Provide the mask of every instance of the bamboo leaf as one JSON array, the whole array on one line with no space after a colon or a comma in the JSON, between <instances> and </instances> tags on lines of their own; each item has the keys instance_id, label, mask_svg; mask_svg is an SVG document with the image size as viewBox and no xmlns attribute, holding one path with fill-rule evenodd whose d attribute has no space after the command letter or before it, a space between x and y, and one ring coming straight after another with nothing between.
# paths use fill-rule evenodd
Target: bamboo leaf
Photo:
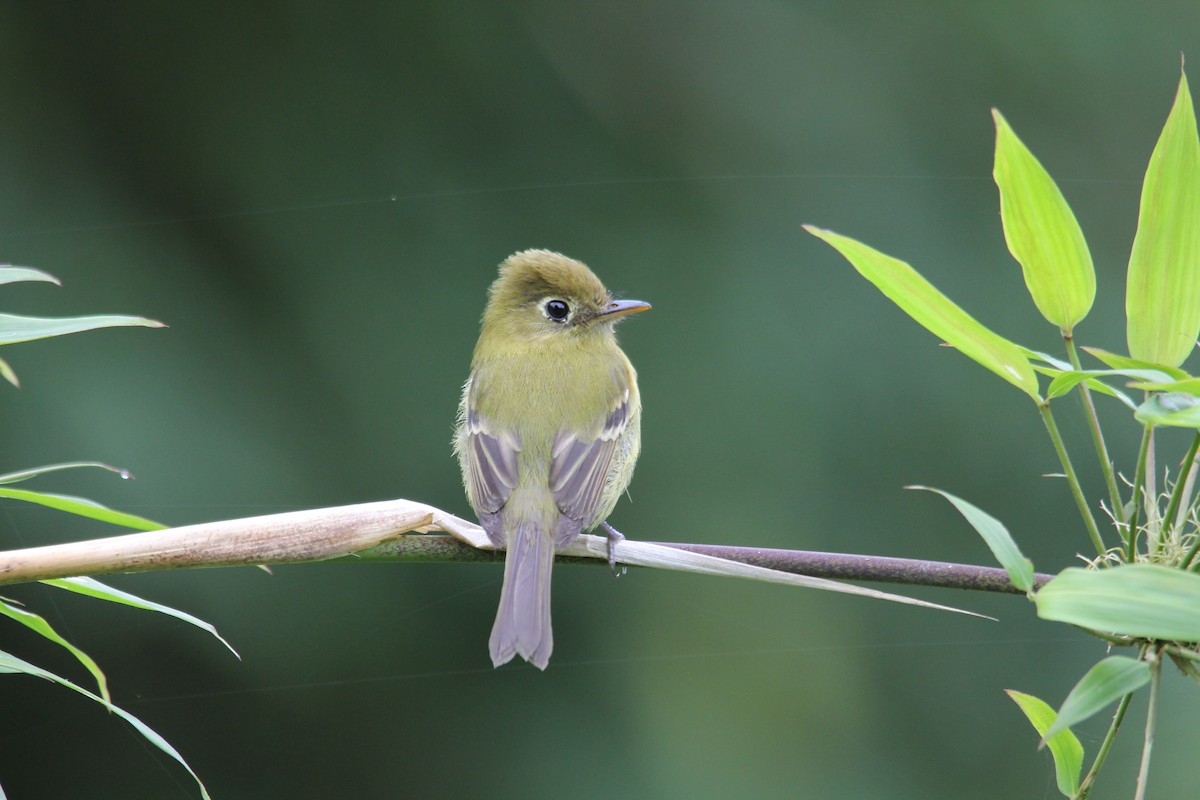
<instances>
[{"instance_id":1,"label":"bamboo leaf","mask_svg":"<svg viewBox=\"0 0 1200 800\"><path fill-rule=\"evenodd\" d=\"M0 496L38 504L81 516L113 524L138 530L148 531L165 529L167 526L139 516L112 509L89 499L63 495L0 487Z\"/></svg>"},{"instance_id":2,"label":"bamboo leaf","mask_svg":"<svg viewBox=\"0 0 1200 800\"><path fill-rule=\"evenodd\" d=\"M1018 345L1019 349L1029 358L1035 361L1039 361L1054 368L1064 371L1069 371L1073 369L1072 364L1042 352Z\"/></svg>"},{"instance_id":3,"label":"bamboo leaf","mask_svg":"<svg viewBox=\"0 0 1200 800\"><path fill-rule=\"evenodd\" d=\"M1200 641L1200 575L1153 564L1130 564L1112 568L1093 570L1072 567L1064 570L1034 595L1038 615L1044 619L1064 622L1096 630L1150 639L1193 642Z\"/></svg>"},{"instance_id":4,"label":"bamboo leaf","mask_svg":"<svg viewBox=\"0 0 1200 800\"><path fill-rule=\"evenodd\" d=\"M1052 379L1051 385L1047 391L1046 399L1053 399L1066 393L1066 390L1060 391L1061 383L1057 388L1052 381L1066 373L1075 373L1073 365L1044 353L1021 346L1021 350L1031 361L1035 371ZM1115 398L1132 411L1136 409L1137 404L1124 393L1093 377L1088 377L1085 381L1089 390Z\"/></svg>"},{"instance_id":5,"label":"bamboo leaf","mask_svg":"<svg viewBox=\"0 0 1200 800\"><path fill-rule=\"evenodd\" d=\"M1121 656L1110 656L1095 664L1072 689L1060 708L1053 723L1044 734L1044 738L1054 737L1057 733L1089 718L1120 698L1140 688L1150 681L1150 668L1144 661Z\"/></svg>"},{"instance_id":6,"label":"bamboo leaf","mask_svg":"<svg viewBox=\"0 0 1200 800\"><path fill-rule=\"evenodd\" d=\"M20 384L15 372L7 362L0 358L0 377L1 377L15 387L19 388Z\"/></svg>"},{"instance_id":7,"label":"bamboo leaf","mask_svg":"<svg viewBox=\"0 0 1200 800\"><path fill-rule=\"evenodd\" d=\"M1177 367L1166 365L1152 361L1142 360L1109 352L1099 348L1085 346L1081 348L1110 368L1117 370L1152 370L1164 373L1175 379L1183 379L1190 377L1187 372Z\"/></svg>"},{"instance_id":8,"label":"bamboo leaf","mask_svg":"<svg viewBox=\"0 0 1200 800\"><path fill-rule=\"evenodd\" d=\"M804 226L805 230L834 247L868 280L916 321L935 335L1023 391L1036 402L1040 402L1036 375L1021 348L982 325L944 295L906 263L886 255L850 238L811 226Z\"/></svg>"},{"instance_id":9,"label":"bamboo leaf","mask_svg":"<svg viewBox=\"0 0 1200 800\"><path fill-rule=\"evenodd\" d=\"M1131 411L1135 411L1138 404L1123 392L1091 376L1087 376L1082 380L1087 386L1089 390L1117 399ZM1056 384L1052 381L1051 385L1052 391L1048 388L1047 399L1054 399L1067 393L1070 389L1075 387L1080 381L1072 379L1068 382Z\"/></svg>"},{"instance_id":10,"label":"bamboo leaf","mask_svg":"<svg viewBox=\"0 0 1200 800\"><path fill-rule=\"evenodd\" d=\"M93 659L84 652L66 640L40 615L20 608L11 603L0 600L0 613L24 625L45 638L61 646L72 654L91 674L97 683L100 694L106 702L111 701L105 676Z\"/></svg>"},{"instance_id":11,"label":"bamboo leaf","mask_svg":"<svg viewBox=\"0 0 1200 800\"><path fill-rule=\"evenodd\" d=\"M104 584L97 580L89 577L74 577L61 579L52 579L40 581L44 584L98 599L165 614L207 631L240 659L240 655L217 631L213 625L183 611L151 601Z\"/></svg>"},{"instance_id":12,"label":"bamboo leaf","mask_svg":"<svg viewBox=\"0 0 1200 800\"><path fill-rule=\"evenodd\" d=\"M1032 563L1023 555L1009 532L1001 522L972 504L947 492L934 488L923 486L909 486L910 489L918 489L936 493L947 499L978 532L997 560L1007 570L1011 582L1015 587L1028 594L1034 589L1034 572Z\"/></svg>"},{"instance_id":13,"label":"bamboo leaf","mask_svg":"<svg viewBox=\"0 0 1200 800\"><path fill-rule=\"evenodd\" d=\"M1054 762L1058 789L1065 797L1074 797L1079 788L1084 750L1077 737L1067 728L1050 737L1046 737L1046 733L1053 724L1057 713L1045 702L1034 696L1012 690L1005 691L1018 705L1049 748Z\"/></svg>"},{"instance_id":14,"label":"bamboo leaf","mask_svg":"<svg viewBox=\"0 0 1200 800\"><path fill-rule=\"evenodd\" d=\"M1086 382L1088 388L1092 391L1115 398L1132 411L1136 410L1137 406L1136 402L1123 392L1112 387L1094 378L1089 378Z\"/></svg>"},{"instance_id":15,"label":"bamboo leaf","mask_svg":"<svg viewBox=\"0 0 1200 800\"><path fill-rule=\"evenodd\" d=\"M1135 382L1130 384L1130 387L1151 391L1189 394L1193 396L1200 396L1200 378L1193 377L1184 379L1162 382Z\"/></svg>"},{"instance_id":16,"label":"bamboo leaf","mask_svg":"<svg viewBox=\"0 0 1200 800\"><path fill-rule=\"evenodd\" d=\"M58 471L81 468L99 468L115 473L125 479L132 478L131 474L126 470L110 466L101 462L89 461L79 461L77 462L65 462L27 469L5 474L0 474L0 484L16 483L38 476Z\"/></svg>"},{"instance_id":17,"label":"bamboo leaf","mask_svg":"<svg viewBox=\"0 0 1200 800\"><path fill-rule=\"evenodd\" d=\"M1174 103L1151 157L1144 178L1137 229L1129 261L1126 302L1128 346L1133 357L1179 366L1194 349L1200 330L1200 141L1197 134L1196 120L1185 73L1181 75Z\"/></svg>"},{"instance_id":18,"label":"bamboo leaf","mask_svg":"<svg viewBox=\"0 0 1200 800\"><path fill-rule=\"evenodd\" d=\"M59 281L53 276L40 270L12 265L0 265L0 284L27 281L36 281L49 282L60 285Z\"/></svg>"},{"instance_id":19,"label":"bamboo leaf","mask_svg":"<svg viewBox=\"0 0 1200 800\"><path fill-rule=\"evenodd\" d=\"M166 327L163 323L142 317L118 315L105 315L69 318L39 318L0 313L0 344L9 344L63 335L107 327L138 326L157 328Z\"/></svg>"},{"instance_id":20,"label":"bamboo leaf","mask_svg":"<svg viewBox=\"0 0 1200 800\"><path fill-rule=\"evenodd\" d=\"M624 539L615 548L618 563L702 574L746 579L783 584L852 595L992 619L978 613L833 580L792 573L647 542ZM568 546L558 553L565 555L580 555L607 559L609 552L608 540L604 537L584 534L578 537ZM479 526L455 524L444 528L457 538L474 546L489 549L493 546Z\"/></svg>"},{"instance_id":21,"label":"bamboo leaf","mask_svg":"<svg viewBox=\"0 0 1200 800\"><path fill-rule=\"evenodd\" d=\"M1161 393L1153 395L1140 405L1135 412L1135 419L1145 425L1168 426L1190 428L1200 428L1200 398L1184 393Z\"/></svg>"},{"instance_id":22,"label":"bamboo leaf","mask_svg":"<svg viewBox=\"0 0 1200 800\"><path fill-rule=\"evenodd\" d=\"M1021 265L1026 285L1038 309L1047 320L1067 333L1088 314L1093 302L1096 288L1094 268L1088 247L1078 223L1061 192L1049 174L1016 135L998 110L992 109L996 130L996 144L993 176L1000 193L1001 215L1006 242L1012 255Z\"/></svg>"},{"instance_id":23,"label":"bamboo leaf","mask_svg":"<svg viewBox=\"0 0 1200 800\"><path fill-rule=\"evenodd\" d=\"M1141 381L1149 380L1154 381L1165 379L1169 380L1170 376L1163 372L1156 370L1122 369L1113 369L1109 370L1094 370L1062 372L1053 379L1047 390L1047 397L1053 399L1068 393L1080 383L1087 382L1090 388L1094 388L1102 383L1091 379L1098 377L1121 376Z\"/></svg>"},{"instance_id":24,"label":"bamboo leaf","mask_svg":"<svg viewBox=\"0 0 1200 800\"><path fill-rule=\"evenodd\" d=\"M132 714L63 677L25 661L6 652L0 651L0 672L21 673L49 680L72 690L102 705L108 710L119 716L132 726L149 742L183 766L195 781L204 800L210 800L210 796L197 775L174 747L159 734Z\"/></svg>"}]
</instances>

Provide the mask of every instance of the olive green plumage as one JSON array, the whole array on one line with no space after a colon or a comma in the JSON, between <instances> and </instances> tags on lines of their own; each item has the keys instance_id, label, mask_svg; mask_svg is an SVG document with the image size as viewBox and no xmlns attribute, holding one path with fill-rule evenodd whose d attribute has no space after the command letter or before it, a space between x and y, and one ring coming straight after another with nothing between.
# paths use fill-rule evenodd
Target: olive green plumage
<instances>
[{"instance_id":1,"label":"olive green plumage","mask_svg":"<svg viewBox=\"0 0 1200 800\"><path fill-rule=\"evenodd\" d=\"M469 500L492 542L507 549L504 582L489 649L496 667L519 655L544 670L551 654L550 579L554 554L581 533L603 522L630 481L640 446L640 401L634 369L616 342L613 326L621 317L650 308L642 301L616 301L583 263L549 251L531 250L514 254L501 264L498 279L492 284L469 377L463 391L454 443Z\"/></svg>"}]
</instances>

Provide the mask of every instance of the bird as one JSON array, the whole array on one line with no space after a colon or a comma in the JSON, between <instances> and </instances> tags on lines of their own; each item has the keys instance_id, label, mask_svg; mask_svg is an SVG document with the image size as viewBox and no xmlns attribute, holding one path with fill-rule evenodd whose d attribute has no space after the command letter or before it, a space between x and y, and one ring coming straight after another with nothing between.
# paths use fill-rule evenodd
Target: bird
<instances>
[{"instance_id":1,"label":"bird","mask_svg":"<svg viewBox=\"0 0 1200 800\"><path fill-rule=\"evenodd\" d=\"M453 442L468 499L492 545L507 549L498 612L489 639L489 653L496 668L518 656L544 671L553 650L550 593L554 556L584 532L602 525L609 537L609 561L615 572L614 543L623 537L605 521L630 482L640 449L641 403L635 369L617 342L613 326L625 317L651 308L642 300L615 299L585 263L548 250L533 249L515 253L500 263L498 276L490 286L468 379L463 388Z\"/></svg>"}]
</instances>

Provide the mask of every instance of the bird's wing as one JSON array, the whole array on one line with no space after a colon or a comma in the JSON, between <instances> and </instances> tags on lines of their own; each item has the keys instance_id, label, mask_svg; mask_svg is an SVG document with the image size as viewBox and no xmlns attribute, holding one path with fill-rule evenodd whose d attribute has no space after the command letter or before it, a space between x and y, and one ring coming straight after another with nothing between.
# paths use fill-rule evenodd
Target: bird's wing
<instances>
[{"instance_id":1,"label":"bird's wing","mask_svg":"<svg viewBox=\"0 0 1200 800\"><path fill-rule=\"evenodd\" d=\"M549 485L556 504L563 516L556 532L556 545L563 546L580 533L584 525L591 526L600 521L595 519L617 447L621 436L626 430L631 410L631 398L628 383L623 377L619 377L614 399L598 429L584 432L565 429L558 433L553 443L551 464L549 472Z\"/></svg>"},{"instance_id":2,"label":"bird's wing","mask_svg":"<svg viewBox=\"0 0 1200 800\"><path fill-rule=\"evenodd\" d=\"M507 501L518 481L517 453L521 450L520 438L516 433L492 427L472 406L467 408L465 423L465 449L470 499L489 537L497 544L504 544L504 536L498 513Z\"/></svg>"}]
</instances>

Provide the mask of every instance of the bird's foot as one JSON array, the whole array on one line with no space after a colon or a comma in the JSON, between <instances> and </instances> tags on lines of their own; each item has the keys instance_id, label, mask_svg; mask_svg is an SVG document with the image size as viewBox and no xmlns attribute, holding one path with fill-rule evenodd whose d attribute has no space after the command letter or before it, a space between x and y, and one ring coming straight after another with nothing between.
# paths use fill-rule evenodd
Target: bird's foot
<instances>
[{"instance_id":1,"label":"bird's foot","mask_svg":"<svg viewBox=\"0 0 1200 800\"><path fill-rule=\"evenodd\" d=\"M623 565L618 565L616 559L615 550L615 546L618 542L623 541L626 537L605 521L600 524L605 532L608 543L608 562L614 577L619 577L627 572L627 568Z\"/></svg>"}]
</instances>

